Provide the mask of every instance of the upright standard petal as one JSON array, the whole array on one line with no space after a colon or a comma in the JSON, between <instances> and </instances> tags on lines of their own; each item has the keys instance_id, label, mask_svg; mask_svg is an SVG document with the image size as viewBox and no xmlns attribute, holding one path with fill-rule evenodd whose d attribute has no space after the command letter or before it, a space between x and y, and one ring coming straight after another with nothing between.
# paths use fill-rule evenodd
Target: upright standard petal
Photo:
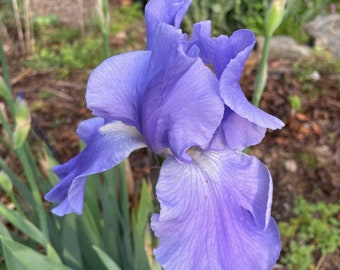
<instances>
[{"instance_id":1,"label":"upright standard petal","mask_svg":"<svg viewBox=\"0 0 340 270\"><path fill-rule=\"evenodd\" d=\"M275 129L283 127L283 123L278 119L264 112L250 103L245 97L239 84L239 80L241 76L245 63L253 48L256 40L253 32L245 29L236 31L229 37L222 35L216 38L211 36L211 25L210 21L205 21L194 25L194 31L190 40L188 41L189 47L193 45L198 46L200 50L200 56L205 63L212 65L215 71L216 75L220 80L220 92L223 99L227 106L225 116L222 125L225 131L225 135L228 142L228 146L234 149L241 149L247 146L255 144L261 141L267 128ZM245 131L244 136L239 136L240 133ZM230 112L229 108L234 111Z\"/></svg>"},{"instance_id":2,"label":"upright standard petal","mask_svg":"<svg viewBox=\"0 0 340 270\"><path fill-rule=\"evenodd\" d=\"M97 129L96 134L92 131L93 136L85 148L80 154L64 164L55 167L54 171L61 180L50 192L45 195L45 199L60 205L53 209L54 213L60 216L72 212L82 214L84 192L86 177L90 175L105 171L115 166L128 157L131 152L135 150L146 146L140 134L134 127L128 126L118 121L107 124L102 126L98 129L96 120L93 126Z\"/></svg>"},{"instance_id":3,"label":"upright standard petal","mask_svg":"<svg viewBox=\"0 0 340 270\"><path fill-rule=\"evenodd\" d=\"M91 75L87 87L86 99L88 108L93 111L93 115L108 119L121 121L128 125L133 125L139 128L140 104L144 93L150 56L152 52L142 51L136 51L114 56L106 60L95 69Z\"/></svg>"},{"instance_id":4,"label":"upright standard petal","mask_svg":"<svg viewBox=\"0 0 340 270\"><path fill-rule=\"evenodd\" d=\"M143 134L148 145L157 153L163 153L165 149L170 148L176 158L184 162L190 162L191 158L186 154L186 150L193 146L204 146L209 143L223 116L224 107L223 102L219 95L218 85L218 81L212 72L198 57L194 58L187 56L183 50L182 44L184 36L170 25L161 24L158 29L157 38L157 46L155 46L150 59L150 71L152 77L146 89L143 104Z\"/></svg>"},{"instance_id":5,"label":"upright standard petal","mask_svg":"<svg viewBox=\"0 0 340 270\"><path fill-rule=\"evenodd\" d=\"M249 102L246 98L240 86L239 81L244 65L245 60L248 56L247 53L242 52L234 59L232 59L224 71L220 79L220 92L223 99L226 105L238 115L263 128L278 129L282 128L284 124L281 120L263 111Z\"/></svg>"},{"instance_id":6,"label":"upright standard petal","mask_svg":"<svg viewBox=\"0 0 340 270\"><path fill-rule=\"evenodd\" d=\"M194 30L192 36L188 42L189 46L194 44L199 47L200 51L200 56L206 64L211 64L215 71L217 77L220 78L224 70L232 59L236 58L239 53L244 52L248 53L247 58L255 45L256 38L252 31L245 29L237 30L229 37L225 35L221 35L217 37L211 37L211 21L204 21L199 23L193 25ZM242 65L244 66L245 61Z\"/></svg>"},{"instance_id":7,"label":"upright standard petal","mask_svg":"<svg viewBox=\"0 0 340 270\"><path fill-rule=\"evenodd\" d=\"M162 23L168 24L173 26L178 29L179 28L183 18L187 11L191 3L191 0L157 0L155 1L149 1L145 8L145 14L147 34L147 46L149 50L153 49L155 47L153 43L154 43L155 35L156 34L158 25Z\"/></svg>"},{"instance_id":8,"label":"upright standard petal","mask_svg":"<svg viewBox=\"0 0 340 270\"><path fill-rule=\"evenodd\" d=\"M160 242L160 246L154 251L156 258L165 269L194 269L201 270L205 269L224 270L233 269L251 270L256 269L263 270L272 268L279 256L281 248L279 234L275 221L270 217L272 190L271 177L266 167L254 157L231 151L208 151L204 152L189 150L193 160L193 164L179 164L171 157L167 157L162 166L159 181L157 185L157 195L161 206L160 215L153 215L151 225Z\"/></svg>"}]
</instances>

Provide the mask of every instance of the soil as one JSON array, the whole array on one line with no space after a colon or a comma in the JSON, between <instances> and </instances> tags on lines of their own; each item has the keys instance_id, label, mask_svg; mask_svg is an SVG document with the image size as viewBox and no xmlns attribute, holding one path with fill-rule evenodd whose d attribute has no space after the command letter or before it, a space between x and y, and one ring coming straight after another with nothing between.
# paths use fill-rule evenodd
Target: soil
<instances>
[{"instance_id":1,"label":"soil","mask_svg":"<svg viewBox=\"0 0 340 270\"><path fill-rule=\"evenodd\" d=\"M286 123L282 130L268 131L264 140L258 145L250 148L249 153L255 155L267 165L271 172L274 184L273 208L272 214L277 221L287 221L292 215L292 211L295 197L302 196L312 202L323 201L334 203L339 203L340 197L340 90L340 74L321 73L319 80L300 81L293 71L294 62L283 59L270 63L268 81L260 106L265 111L276 116ZM31 109L34 122L33 128L39 136L43 136L49 142L59 162L64 163L79 152L79 142L75 132L77 126L79 122L91 116L84 99L87 80L91 70L74 71L66 77L61 78L57 70L36 71L23 68L22 64L23 58L9 55L8 59L12 81L14 95L23 91ZM247 63L241 83L247 97L251 97L258 61L255 55ZM149 170L145 152L141 151L136 153L129 159L136 179L147 176ZM319 269L340 269L340 254L339 252L324 259ZM292 95L298 95L302 102L301 110L297 112L292 109L287 98ZM140 39L139 46L143 48L145 32L139 30ZM128 46L123 42L118 42L112 46ZM307 85L311 90L305 90Z\"/></svg>"}]
</instances>

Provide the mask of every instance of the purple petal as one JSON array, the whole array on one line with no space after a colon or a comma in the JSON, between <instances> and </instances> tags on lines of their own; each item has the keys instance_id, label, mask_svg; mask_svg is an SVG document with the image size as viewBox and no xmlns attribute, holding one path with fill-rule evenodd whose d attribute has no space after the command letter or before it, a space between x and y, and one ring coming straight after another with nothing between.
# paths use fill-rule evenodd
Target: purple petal
<instances>
[{"instance_id":1,"label":"purple petal","mask_svg":"<svg viewBox=\"0 0 340 270\"><path fill-rule=\"evenodd\" d=\"M194 162L190 164L179 164L173 157L168 157L163 163L157 188L157 195L161 205L160 215L153 215L151 225L160 242L160 246L154 251L157 261L166 269L222 269L271 269L278 258L281 249L279 233L275 222L270 216L272 192L272 184L270 175L266 167L256 158L232 151L204 152L189 150Z\"/></svg>"},{"instance_id":2,"label":"purple petal","mask_svg":"<svg viewBox=\"0 0 340 270\"><path fill-rule=\"evenodd\" d=\"M230 149L237 150L242 150L246 147L257 144L262 140L266 132L266 128L264 128L251 122L245 118L242 117L235 113L230 109L226 109L225 115L222 121L222 127L224 131L224 135L226 140L226 143Z\"/></svg>"},{"instance_id":3,"label":"purple petal","mask_svg":"<svg viewBox=\"0 0 340 270\"><path fill-rule=\"evenodd\" d=\"M237 59L235 59L230 62L228 66L223 73L220 80L220 89L221 95L226 105L238 115L263 128L278 129L282 128L284 124L281 120L263 111L249 102L244 95L235 74L241 74L242 72L243 66L237 62Z\"/></svg>"},{"instance_id":4,"label":"purple petal","mask_svg":"<svg viewBox=\"0 0 340 270\"><path fill-rule=\"evenodd\" d=\"M221 35L218 37L211 37L211 21L205 21L193 25L194 29L191 39L187 42L191 45L195 44L200 50L200 56L205 63L212 65L215 71L218 78L220 77L230 61L236 57L239 53L245 51L249 54L252 50L255 44L256 39L254 33L248 30L244 29L235 31L230 38L225 35Z\"/></svg>"},{"instance_id":5,"label":"purple petal","mask_svg":"<svg viewBox=\"0 0 340 270\"><path fill-rule=\"evenodd\" d=\"M145 8L145 16L147 32L147 46L149 50L155 48L154 44L153 44L158 25L162 23L168 24L173 26L177 29L179 28L183 18L187 11L191 3L191 0L152 0L148 2Z\"/></svg>"},{"instance_id":6,"label":"purple petal","mask_svg":"<svg viewBox=\"0 0 340 270\"><path fill-rule=\"evenodd\" d=\"M133 127L125 125L120 122L112 122L99 128L96 134L81 153L66 163L55 167L54 171L61 180L50 192L45 195L46 200L61 204L54 209L55 214L62 215L73 212L81 215L82 209L86 176L105 171L115 166L128 157L131 152L135 150L146 146L139 132Z\"/></svg>"},{"instance_id":7,"label":"purple petal","mask_svg":"<svg viewBox=\"0 0 340 270\"><path fill-rule=\"evenodd\" d=\"M182 43L182 34L177 31L172 27L164 25L160 25L157 37L157 43L150 59L150 69L153 77L147 87L144 98L143 109L143 134L149 146L157 153L162 153L167 147L171 150L177 158L184 162L188 162L192 159L184 152L192 146L204 146L208 144L211 139L223 116L224 107L218 91L218 81L210 69L198 58L193 58L186 55L183 50Z\"/></svg>"},{"instance_id":8,"label":"purple petal","mask_svg":"<svg viewBox=\"0 0 340 270\"><path fill-rule=\"evenodd\" d=\"M104 125L104 120L105 119L97 117L99 118L92 118L82 121L78 126L77 130L77 134L80 138L83 141L87 144L88 143L98 134L98 129L102 126Z\"/></svg>"},{"instance_id":9,"label":"purple petal","mask_svg":"<svg viewBox=\"0 0 340 270\"><path fill-rule=\"evenodd\" d=\"M147 71L147 67L149 63L150 52L142 51L136 51L123 54L112 57L106 60L96 68L90 76L87 88L86 99L88 108L92 110L94 115L107 119L123 121L126 124L135 126L139 129L139 106L143 96Z\"/></svg>"}]
</instances>

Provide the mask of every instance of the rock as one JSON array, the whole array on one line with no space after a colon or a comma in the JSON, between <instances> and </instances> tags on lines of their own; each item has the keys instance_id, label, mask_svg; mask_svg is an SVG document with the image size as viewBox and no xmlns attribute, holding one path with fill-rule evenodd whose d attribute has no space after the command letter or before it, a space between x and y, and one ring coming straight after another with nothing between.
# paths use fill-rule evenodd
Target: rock
<instances>
[{"instance_id":1,"label":"rock","mask_svg":"<svg viewBox=\"0 0 340 270\"><path fill-rule=\"evenodd\" d=\"M297 172L298 167L296 161L294 160L286 160L286 162L284 164L285 169L289 172L293 173Z\"/></svg>"},{"instance_id":2,"label":"rock","mask_svg":"<svg viewBox=\"0 0 340 270\"><path fill-rule=\"evenodd\" d=\"M309 55L311 52L311 48L305 45L301 45L296 42L293 38L286 36L275 36L271 39L269 55L269 60L273 60L286 59L296 60L302 57ZM264 37L259 36L261 37L257 37L257 49L256 49L260 54L262 51L264 41Z\"/></svg>"},{"instance_id":3,"label":"rock","mask_svg":"<svg viewBox=\"0 0 340 270\"><path fill-rule=\"evenodd\" d=\"M318 16L313 20L307 24L304 28L309 35L314 38L315 42L315 46L317 46L327 50L332 54L335 59L340 60L340 14L333 14L329 15L323 16Z\"/></svg>"}]
</instances>

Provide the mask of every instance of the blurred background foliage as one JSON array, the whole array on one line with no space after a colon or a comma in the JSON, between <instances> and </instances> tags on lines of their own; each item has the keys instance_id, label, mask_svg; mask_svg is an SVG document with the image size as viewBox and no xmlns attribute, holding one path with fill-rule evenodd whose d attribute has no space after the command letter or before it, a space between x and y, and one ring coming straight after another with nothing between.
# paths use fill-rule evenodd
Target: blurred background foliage
<instances>
[{"instance_id":1,"label":"blurred background foliage","mask_svg":"<svg viewBox=\"0 0 340 270\"><path fill-rule=\"evenodd\" d=\"M257 35L263 35L264 23L264 16L270 1L266 0L256 0L252 1L240 0L200 0L193 1L188 13L184 20L186 29L190 30L193 23L209 19L212 21L213 35L222 34L230 34L237 29L246 28L251 29ZM303 26L309 21L319 15L330 14L332 4L340 8L339 1L331 0L287 0L284 19L278 30L276 31L275 35L288 35L300 42L308 42L308 36L304 33Z\"/></svg>"}]
</instances>

